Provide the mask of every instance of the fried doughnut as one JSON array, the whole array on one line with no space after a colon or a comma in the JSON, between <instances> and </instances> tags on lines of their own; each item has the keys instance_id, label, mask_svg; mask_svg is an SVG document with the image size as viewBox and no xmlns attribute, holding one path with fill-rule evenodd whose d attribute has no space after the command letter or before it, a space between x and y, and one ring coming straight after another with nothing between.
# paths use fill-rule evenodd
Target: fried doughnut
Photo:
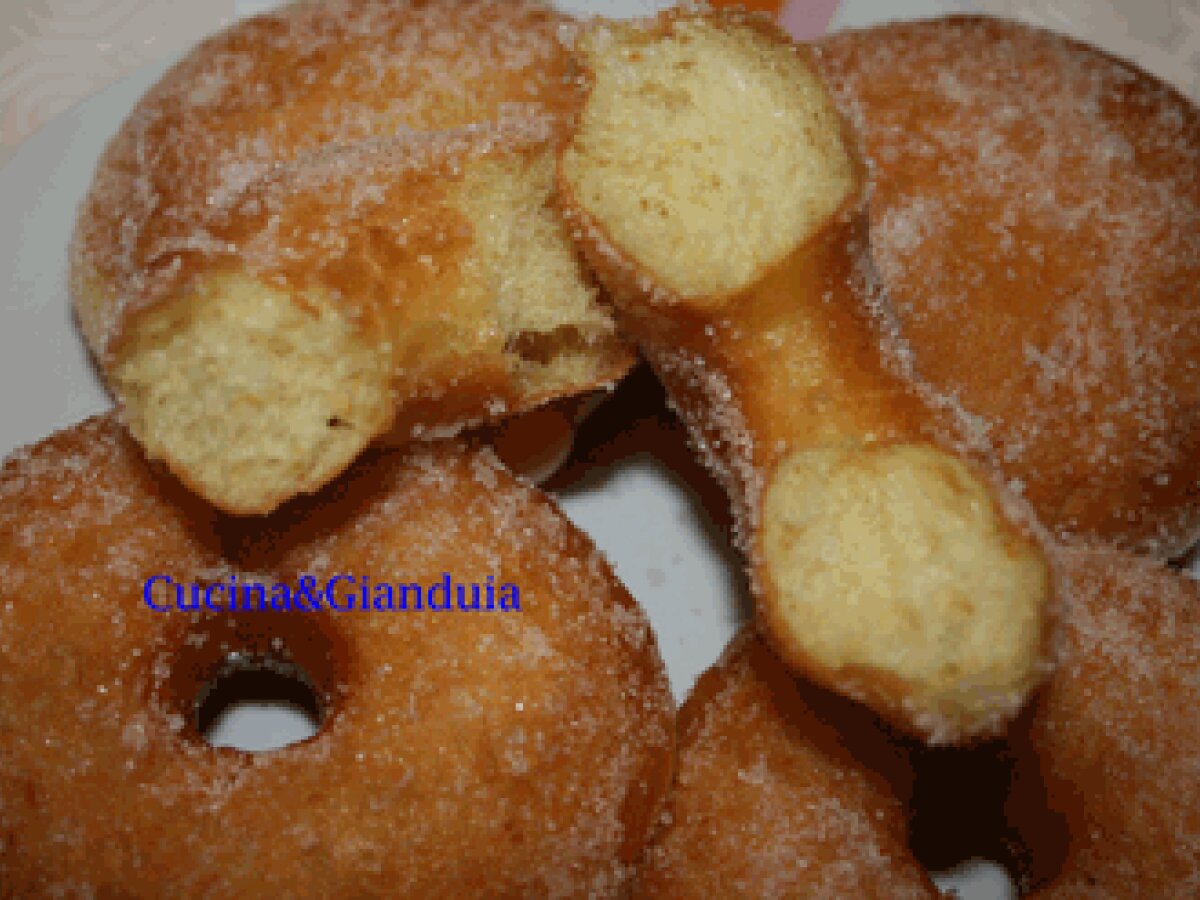
<instances>
[{"instance_id":1,"label":"fried doughnut","mask_svg":"<svg viewBox=\"0 0 1200 900\"><path fill-rule=\"evenodd\" d=\"M1007 812L1026 854L1022 876L1038 897L1200 897L1200 612L1200 584L1155 562L1107 548L1065 549L1061 555L1068 588L1064 597L1062 662L1033 707L1028 730L1016 739L1018 778Z\"/></svg>"},{"instance_id":2,"label":"fried doughnut","mask_svg":"<svg viewBox=\"0 0 1200 900\"><path fill-rule=\"evenodd\" d=\"M540 493L517 482L489 454L436 443L372 457L316 498L286 506L274 519L230 522L149 465L114 417L93 419L8 458L0 474L0 883L11 895L150 896L610 896L618 891L664 802L673 764L673 707L665 671L646 620L596 550ZM336 573L383 582L483 581L485 574L518 585L520 612L274 610L156 613L144 603L145 580L159 573L200 585L270 580L299 585L301 573L323 579ZM206 685L233 665L303 672L323 708L320 730L309 740L260 755L207 745L197 730L197 702Z\"/></svg>"},{"instance_id":3,"label":"fried doughnut","mask_svg":"<svg viewBox=\"0 0 1200 900\"><path fill-rule=\"evenodd\" d=\"M701 677L679 715L679 756L677 782L664 817L665 827L653 840L632 891L635 898L784 897L937 897L938 892L905 845L906 822L903 807L880 771L902 780L904 759L864 710L838 707L846 702L799 685L751 629L745 629L729 646L721 661Z\"/></svg>"},{"instance_id":4,"label":"fried doughnut","mask_svg":"<svg viewBox=\"0 0 1200 900\"><path fill-rule=\"evenodd\" d=\"M534 407L546 400L612 384L633 362L548 204L553 184L553 148L576 90L557 33L569 20L530 0L345 0L291 4L279 12L244 21L202 44L145 96L107 148L81 211L72 250L72 291L80 325L137 441L199 494L230 513L263 513L332 479L372 440L389 431L403 439L433 435Z\"/></svg>"},{"instance_id":5,"label":"fried doughnut","mask_svg":"<svg viewBox=\"0 0 1200 900\"><path fill-rule=\"evenodd\" d=\"M816 57L842 110L860 129L872 166L871 241L874 258L924 377L983 420L1002 469L1050 527L1064 535L1098 538L1162 557L1178 555L1200 537L1200 155L1200 115L1193 103L1142 70L1093 48L1022 24L978 17L891 24L825 38Z\"/></svg>"},{"instance_id":6,"label":"fried doughnut","mask_svg":"<svg viewBox=\"0 0 1200 900\"><path fill-rule=\"evenodd\" d=\"M933 741L947 741L995 730L1014 714L1044 673L1052 581L1044 555L1008 496L994 488L982 469L947 451L957 422L927 401L911 378L867 256L863 166L806 53L768 24L731 14L666 15L648 23L596 26L580 36L576 49L590 85L577 128L559 159L559 192L583 250L618 306L623 324L661 376L697 447L731 494L764 632L788 663L821 683L859 699Z\"/></svg>"}]
</instances>

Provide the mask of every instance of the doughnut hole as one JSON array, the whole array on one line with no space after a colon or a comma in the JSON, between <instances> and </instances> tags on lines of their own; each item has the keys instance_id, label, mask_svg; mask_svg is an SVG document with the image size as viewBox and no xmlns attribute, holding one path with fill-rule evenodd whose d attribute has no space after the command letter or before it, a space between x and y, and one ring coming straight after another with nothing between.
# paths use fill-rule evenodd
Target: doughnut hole
<instances>
[{"instance_id":1,"label":"doughnut hole","mask_svg":"<svg viewBox=\"0 0 1200 900\"><path fill-rule=\"evenodd\" d=\"M271 747L246 747L235 745L233 749L274 749L309 738L326 729L337 715L348 688L352 668L348 646L329 618L314 614L263 611L203 615L179 620L158 661L158 668L166 672L159 699L168 711L180 717L184 723L181 733L186 740L218 746L212 741L213 727L220 716L240 704L258 701L287 704L309 723L308 735Z\"/></svg>"},{"instance_id":2,"label":"doughnut hole","mask_svg":"<svg viewBox=\"0 0 1200 900\"><path fill-rule=\"evenodd\" d=\"M927 445L901 445L815 449L791 453L779 464L764 493L762 544L769 624L783 651L827 672L843 673L868 693L873 682L914 713L920 729L936 742L992 731L1010 717L1041 676L1041 611L1052 590L1043 558L1005 523L986 487L964 463Z\"/></svg>"},{"instance_id":3,"label":"doughnut hole","mask_svg":"<svg viewBox=\"0 0 1200 900\"><path fill-rule=\"evenodd\" d=\"M226 666L202 693L197 703L197 728L209 745L254 752L279 749L312 737L320 730L323 712L307 674L298 667L279 663L272 658L251 659L240 656L230 656Z\"/></svg>"},{"instance_id":4,"label":"doughnut hole","mask_svg":"<svg viewBox=\"0 0 1200 900\"><path fill-rule=\"evenodd\" d=\"M754 282L818 229L838 208L855 185L856 164L843 142L840 119L820 80L799 51L762 28L735 24L733 19L661 21L652 26L608 25L594 29L581 47L594 80L575 138L562 157L561 174L579 206L590 210L613 244L624 249L668 290L694 304L713 302Z\"/></svg>"}]
</instances>

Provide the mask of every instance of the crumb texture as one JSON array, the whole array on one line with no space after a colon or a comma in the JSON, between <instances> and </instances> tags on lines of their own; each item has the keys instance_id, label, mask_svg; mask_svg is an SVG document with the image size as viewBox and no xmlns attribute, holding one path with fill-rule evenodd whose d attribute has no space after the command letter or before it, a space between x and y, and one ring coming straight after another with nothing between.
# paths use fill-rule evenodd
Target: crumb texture
<instances>
[{"instance_id":1,"label":"crumb texture","mask_svg":"<svg viewBox=\"0 0 1200 900\"><path fill-rule=\"evenodd\" d=\"M143 98L105 152L80 215L72 248L72 287L81 327L148 450L223 509L267 513L283 498L318 486L343 469L364 445L394 426L404 438L443 432L613 382L632 364L632 354L617 335L552 208L554 150L577 92L558 33L570 21L537 3L466 0L434 3L348 0L300 4L245 21L202 43ZM163 361L141 357L171 341L174 384L155 389ZM167 430L191 422L212 436L191 449L182 446L191 436ZM256 433L265 419L278 431L275 452ZM347 414L327 415L339 395L352 402ZM329 384L319 384L321 366L335 368ZM275 340L262 327L271 319L282 329ZM161 405L157 412L142 406L153 393ZM226 395L251 402L212 402ZM331 353L355 358L332 364Z\"/></svg>"},{"instance_id":2,"label":"crumb texture","mask_svg":"<svg viewBox=\"0 0 1200 900\"><path fill-rule=\"evenodd\" d=\"M867 172L806 51L761 23L722 13L668 13L646 24L593 26L581 39L585 67L595 82L582 110L580 130L560 159L559 179L578 240L684 419L697 452L730 494L762 629L794 669L867 703L917 735L942 743L998 732L1046 673L1053 586L1035 523L984 467L963 460L987 455L977 425L954 399L923 382L869 251ZM672 102L681 109L677 117L657 111Z\"/></svg>"},{"instance_id":3,"label":"crumb texture","mask_svg":"<svg viewBox=\"0 0 1200 900\"><path fill-rule=\"evenodd\" d=\"M1012 716L1039 678L1041 611L1051 594L1044 559L1005 523L986 486L963 462L924 445L894 445L883 447L802 450L785 459L767 487L763 515L764 572L789 632L804 635L805 649L821 667L831 670L875 669L899 678L910 693L909 701L927 715L953 723L947 738L960 729L978 731Z\"/></svg>"},{"instance_id":4,"label":"crumb texture","mask_svg":"<svg viewBox=\"0 0 1200 900\"><path fill-rule=\"evenodd\" d=\"M328 305L311 300L310 312L299 309L289 296L234 273L204 282L192 296L154 311L139 330L138 342L112 374L118 393L126 399L129 429L153 457L171 459L203 496L220 497L228 508L251 511L276 504L299 492L314 491L343 469L349 460L390 422L389 368L384 354L360 338Z\"/></svg>"},{"instance_id":5,"label":"crumb texture","mask_svg":"<svg viewBox=\"0 0 1200 900\"><path fill-rule=\"evenodd\" d=\"M837 114L815 73L800 59L796 48L746 27L715 28L706 22L684 18L651 25L604 25L591 30L581 46L593 83L578 129L563 159L563 173L580 202L611 237L674 294L693 300L730 293L748 285L822 223L842 202L853 183L852 163L841 141Z\"/></svg>"}]
</instances>

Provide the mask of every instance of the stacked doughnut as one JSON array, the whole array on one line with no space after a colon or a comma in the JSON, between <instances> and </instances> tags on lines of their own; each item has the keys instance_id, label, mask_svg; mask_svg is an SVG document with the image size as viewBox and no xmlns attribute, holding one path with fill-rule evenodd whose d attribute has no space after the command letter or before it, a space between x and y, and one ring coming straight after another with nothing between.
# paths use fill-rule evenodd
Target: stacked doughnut
<instances>
[{"instance_id":1,"label":"stacked doughnut","mask_svg":"<svg viewBox=\"0 0 1200 900\"><path fill-rule=\"evenodd\" d=\"M1200 731L1192 714L1200 700L1200 584L1155 562L1104 546L1063 549L1061 558L1069 584L1061 666L1031 710L1029 727L1015 732L1014 786L1006 811L1018 853L1020 879L1037 897L1128 896L1131 890L1145 896L1195 896L1200 890L1200 806L1197 802Z\"/></svg>"},{"instance_id":2,"label":"stacked doughnut","mask_svg":"<svg viewBox=\"0 0 1200 900\"><path fill-rule=\"evenodd\" d=\"M960 453L962 425L921 392L867 254L866 171L808 56L779 33L737 15L712 18L666 17L647 24L597 27L577 44L590 86L577 131L560 158L559 178L564 204L588 258L614 299L623 323L658 372L698 446L731 495L763 630L791 667L864 702L913 731L941 742L997 731L1011 718L1046 671L1053 584L1032 517L976 462Z\"/></svg>"},{"instance_id":3,"label":"stacked doughnut","mask_svg":"<svg viewBox=\"0 0 1200 900\"><path fill-rule=\"evenodd\" d=\"M242 23L203 43L144 97L108 147L80 213L71 260L76 315L121 409L11 455L0 475L0 893L6 896L619 896L663 806L673 770L674 704L648 620L592 545L542 494L515 479L489 451L444 441L449 432L613 383L633 362L549 203L567 103L577 91L557 32L569 22L533 1L306 2ZM241 672L269 672L310 693L320 726L311 739L262 755L211 746L201 731L206 699ZM367 608L314 604L312 587L345 578L403 589L470 580L467 594L416 610L376 596ZM265 583L296 591L296 606L231 605L236 584ZM492 584L517 587L519 604L491 611ZM421 436L427 444L362 453L371 441L406 443Z\"/></svg>"},{"instance_id":4,"label":"stacked doughnut","mask_svg":"<svg viewBox=\"0 0 1200 900\"><path fill-rule=\"evenodd\" d=\"M670 785L674 705L646 619L593 547L547 500L506 473L489 453L443 444L380 455L355 468L335 491L241 530L154 469L111 415L81 424L9 459L0 475L0 564L5 574L0 603L0 785L0 873L13 895L329 896L616 893ZM196 611L154 612L142 601L147 580L164 573L180 584L327 578L343 572L376 582L433 584L446 573L519 585L521 613L268 611L203 605ZM315 738L263 756L209 746L197 730L197 703L206 685L234 665L303 673L318 698L323 721Z\"/></svg>"},{"instance_id":5,"label":"stacked doughnut","mask_svg":"<svg viewBox=\"0 0 1200 900\"><path fill-rule=\"evenodd\" d=\"M1140 69L1089 46L1011 22L964 16L832 35L817 46L818 64L840 107L860 135L872 168L871 254L923 377L976 419L993 463L1065 545L1054 554L1065 581L1057 671L1001 746L1010 780L1003 848L1022 884L1042 897L1192 896L1200 889L1200 727L1189 713L1200 695L1200 592L1189 579L1129 550L1160 559L1181 555L1200 537L1200 114L1194 104ZM979 818L978 808L959 808L959 815Z\"/></svg>"},{"instance_id":6,"label":"stacked doughnut","mask_svg":"<svg viewBox=\"0 0 1200 900\"><path fill-rule=\"evenodd\" d=\"M530 0L330 0L251 19L203 43L146 95L107 149L79 217L71 261L75 312L120 409L11 455L0 472L0 885L21 894L660 896L937 896L908 842L913 755L923 746L1006 741L1013 759L1010 822L1025 884L1048 895L1119 894L1134 878L1158 895L1200 891L1200 728L1164 709L1200 700L1196 585L1122 549L1063 547L1081 537L1166 556L1187 548L1200 526L1195 463L1200 462L1200 119L1189 102L1100 52L1020 26L973 19L887 26L800 48L763 18L740 12L673 11L643 22L578 24ZM584 535L461 429L533 410L553 420L629 370L635 344L659 376L699 455L727 491L757 620L697 684L676 723L663 665L646 618ZM199 713L213 682L245 668L286 674L311 688L321 725L313 738L262 757L206 744ZM429 585L449 575L520 585L519 607L420 611L362 598L360 610L237 609L210 599L243 579L297 586L345 575L378 584ZM192 607L149 594L157 575L196 585ZM528 419L523 441L535 455L550 443Z\"/></svg>"},{"instance_id":7,"label":"stacked doughnut","mask_svg":"<svg viewBox=\"0 0 1200 900\"><path fill-rule=\"evenodd\" d=\"M997 465L1030 501L1046 525L1062 536L1101 540L1165 559L1181 554L1200 538L1200 183L1200 117L1194 104L1141 70L1089 47L1015 23L975 18L956 18L833 35L819 44L819 64L843 112L853 122L872 163L871 252L924 377L979 418Z\"/></svg>"},{"instance_id":8,"label":"stacked doughnut","mask_svg":"<svg viewBox=\"0 0 1200 900\"><path fill-rule=\"evenodd\" d=\"M532 0L458 0L434 3L345 0L302 4L245 22L201 44L143 98L105 152L79 218L70 265L78 321L136 440L191 488L229 513L260 514L330 481L376 438L442 434L613 383L633 362L550 208L554 156L576 88L567 77L569 58L556 37L568 21Z\"/></svg>"},{"instance_id":9,"label":"stacked doughnut","mask_svg":"<svg viewBox=\"0 0 1200 900\"><path fill-rule=\"evenodd\" d=\"M934 742L1033 735L1033 758L1056 778L1039 789L1067 818L1066 860L1054 878L1024 879L1060 896L1122 895L1135 876L1155 895L1193 895L1199 875L1196 766L1200 732L1190 714L1165 727L1169 701L1191 702L1197 682L1197 640L1187 600L1162 611L1152 593L1193 593L1181 576L1160 572L1137 593L1146 615L1117 618L1129 592L1049 543L1040 518L1059 539L1101 537L1166 556L1196 539L1200 315L1199 119L1193 106L1149 77L1094 50L1018 26L976 21L901 25L833 38L820 48L820 69L864 136L865 163L809 57L757 21L733 16L669 15L644 24L597 26L577 43L588 86L577 129L558 162L565 211L620 317L662 379L697 448L730 492L764 639L790 669L865 702L891 723ZM638 885L646 896L929 894L905 848L898 790L875 783L849 729L834 739L785 681L782 685L742 642L699 685L681 714L680 774L672 804ZM1059 598L1061 662L1028 715L1012 726L1012 716L1042 676L1052 598ZM1130 711L1111 733L1104 704L1079 701L1093 679ZM1021 829L1025 856L1044 868L1053 844L1035 826ZM1114 771L1145 797L1125 811ZM1081 754L1078 744L1112 734L1113 751ZM1139 651L1165 616L1169 636ZM1004 351L986 356L995 332L1006 337Z\"/></svg>"},{"instance_id":10,"label":"stacked doughnut","mask_svg":"<svg viewBox=\"0 0 1200 900\"><path fill-rule=\"evenodd\" d=\"M934 897L938 893L907 847L905 810L897 795L911 780L906 759L884 729L866 712L796 681L776 655L748 629L736 637L717 664L700 678L679 714L679 760L676 786L662 828L648 852L633 893L637 897L672 898L716 896L773 897L793 896Z\"/></svg>"}]
</instances>

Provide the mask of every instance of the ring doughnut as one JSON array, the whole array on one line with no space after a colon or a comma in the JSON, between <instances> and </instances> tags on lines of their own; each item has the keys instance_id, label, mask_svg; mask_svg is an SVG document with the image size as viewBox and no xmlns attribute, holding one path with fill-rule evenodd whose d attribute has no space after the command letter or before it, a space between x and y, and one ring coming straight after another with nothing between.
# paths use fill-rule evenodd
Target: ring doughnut
<instances>
[{"instance_id":1,"label":"ring doughnut","mask_svg":"<svg viewBox=\"0 0 1200 900\"><path fill-rule=\"evenodd\" d=\"M1010 797L1008 817L1019 851L1018 872L1033 896L1046 898L1143 896L1180 897L1200 895L1200 728L1195 720L1200 704L1200 583L1147 559L1099 546L1064 549L1060 554L1067 587L1062 615L1062 659L1031 711L1029 726L1014 738L1017 784Z\"/></svg>"},{"instance_id":2,"label":"ring doughnut","mask_svg":"<svg viewBox=\"0 0 1200 900\"><path fill-rule=\"evenodd\" d=\"M540 494L514 480L488 453L435 443L370 456L318 497L290 504L266 521L228 520L146 464L140 451L111 415L87 421L9 457L0 474L0 885L12 895L147 896L614 896L622 887L665 800L672 771L674 715L666 674L646 619L590 543ZM379 582L497 581L518 586L520 612L476 612L423 610L319 611L230 610L155 611L146 604L147 580L159 575L207 587L268 581L303 587L302 577L332 578L338 574ZM197 701L208 683L234 664L303 672L323 712L313 738L263 755L209 746L197 730ZM150 596L157 605L171 606L170 591Z\"/></svg>"},{"instance_id":3,"label":"ring doughnut","mask_svg":"<svg viewBox=\"0 0 1200 900\"><path fill-rule=\"evenodd\" d=\"M1180 554L1200 537L1200 211L1200 114L1194 104L1152 76L1095 48L1019 23L975 17L954 17L838 33L820 41L816 57L840 107L857 127L872 165L871 244L874 258L923 376L983 421L1001 469L1049 527L1066 536L1102 540L1165 558Z\"/></svg>"},{"instance_id":4,"label":"ring doughnut","mask_svg":"<svg viewBox=\"0 0 1200 900\"><path fill-rule=\"evenodd\" d=\"M240 23L201 44L143 98L104 153L81 211L72 250L72 292L80 326L137 442L194 490L227 512L263 515L295 495L317 491L377 437L438 437L469 424L522 412L549 400L613 384L634 362L549 205L553 184L553 153L575 90L557 31L572 21L531 0L343 0L331 3L299 3Z\"/></svg>"},{"instance_id":5,"label":"ring doughnut","mask_svg":"<svg viewBox=\"0 0 1200 900\"><path fill-rule=\"evenodd\" d=\"M761 640L746 628L728 647L720 662L702 676L678 714L679 752L677 783L664 818L667 824L654 839L635 883L635 898L748 897L936 897L940 895L905 845L906 818L901 804L883 773L902 781L906 775L902 754L891 746L877 722L864 711L800 685Z\"/></svg>"},{"instance_id":6,"label":"ring doughnut","mask_svg":"<svg viewBox=\"0 0 1200 900\"><path fill-rule=\"evenodd\" d=\"M914 383L867 256L864 168L805 51L762 21L733 14L673 14L645 23L598 24L580 36L576 48L588 85L576 129L559 158L559 191L579 244L616 303L624 330L639 342L688 426L693 443L732 496L763 633L789 664L825 685L861 700L905 727L937 743L998 731L1013 716L1046 671L1053 580L1031 523L982 468L949 451L965 441L957 421Z\"/></svg>"}]
</instances>

